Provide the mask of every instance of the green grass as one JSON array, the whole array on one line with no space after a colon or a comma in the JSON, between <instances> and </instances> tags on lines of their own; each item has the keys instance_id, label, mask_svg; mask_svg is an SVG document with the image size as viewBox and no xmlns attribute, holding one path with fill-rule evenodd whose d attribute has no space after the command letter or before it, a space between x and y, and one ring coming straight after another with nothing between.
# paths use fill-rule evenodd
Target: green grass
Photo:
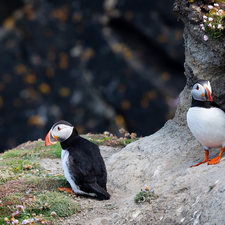
<instances>
[{"instance_id":1,"label":"green grass","mask_svg":"<svg viewBox=\"0 0 225 225\"><path fill-rule=\"evenodd\" d=\"M22 205L26 206L25 212L21 212L18 218L14 217L19 220L19 225L25 219L29 219L34 218L34 212L37 216L41 214L43 221L50 221L54 224L58 224L59 220L59 217L67 217L81 211L81 206L72 199L68 193L63 193L58 191L58 187L71 187L63 175L53 175L44 170L38 163L43 158L61 158L61 148L60 143L50 146L45 146L43 141L35 141L22 144L19 148L10 150L0 154L0 192L7 189L7 191L3 193L0 205L0 225L5 225L6 223L4 220L5 217L11 218L12 213L16 211L16 205ZM106 137L101 134L99 135L92 135L92 137L84 136L85 138L98 145L120 146L124 146L138 139L120 139L113 137ZM52 211L57 212L55 217L50 216ZM36 200L32 202L28 202L31 197ZM45 208L44 206L47 202L50 208ZM116 206L110 206L106 209L114 208ZM31 167L26 168L27 164ZM14 189L11 190L12 184ZM29 189L29 193L25 193L28 191Z\"/></svg>"},{"instance_id":2,"label":"green grass","mask_svg":"<svg viewBox=\"0 0 225 225\"><path fill-rule=\"evenodd\" d=\"M6 151L2 157L3 159L7 159L8 157L8 159L17 157L21 157L19 156L25 151L21 149L16 149L14 150Z\"/></svg>"},{"instance_id":3,"label":"green grass","mask_svg":"<svg viewBox=\"0 0 225 225\"><path fill-rule=\"evenodd\" d=\"M44 142L38 142L40 143L35 145L30 149L15 149L4 152L4 154L0 155L0 158L6 159L17 158L21 158L27 160L35 160L42 158L60 158L61 156L61 148L60 143L54 144L56 145L48 146L49 147L44 146Z\"/></svg>"},{"instance_id":4,"label":"green grass","mask_svg":"<svg viewBox=\"0 0 225 225\"><path fill-rule=\"evenodd\" d=\"M44 191L42 192L36 192L31 196L35 196L34 201L26 202L26 203L21 201L25 198L25 194L19 196L11 195L7 197L2 199L3 204L4 206L0 208L1 215L0 220L0 224L5 224L4 219L6 216L10 220L12 213L17 211L16 205L24 205L24 213L23 210L17 218L20 223L25 219L34 218L34 214L37 215L41 215L42 220L51 221L56 220L60 217L67 217L72 215L81 211L81 205L68 197L64 194L57 191ZM5 206L9 202L13 202L16 204L13 206ZM51 212L56 212L56 216L54 218L51 216ZM48 207L45 207L45 204L48 204Z\"/></svg>"},{"instance_id":5,"label":"green grass","mask_svg":"<svg viewBox=\"0 0 225 225\"><path fill-rule=\"evenodd\" d=\"M38 195L37 198L40 202L45 203L47 202L50 206L51 211L55 211L56 212L58 217L66 217L74 214L80 211L81 209L81 208L80 204L76 203L67 196L65 194L54 191L52 192L46 192L46 193ZM48 216L50 216L50 212L49 212L45 214Z\"/></svg>"}]
</instances>

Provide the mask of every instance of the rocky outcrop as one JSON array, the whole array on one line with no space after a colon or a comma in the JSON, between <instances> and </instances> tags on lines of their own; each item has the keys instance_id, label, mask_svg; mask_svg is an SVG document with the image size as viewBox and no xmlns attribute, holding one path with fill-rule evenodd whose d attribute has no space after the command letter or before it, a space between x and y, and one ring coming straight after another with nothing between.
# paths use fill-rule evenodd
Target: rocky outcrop
<instances>
[{"instance_id":1,"label":"rocky outcrop","mask_svg":"<svg viewBox=\"0 0 225 225\"><path fill-rule=\"evenodd\" d=\"M199 25L202 19L202 15L206 12L202 1L194 1L194 3L187 3L187 1L177 0L174 6L175 10L180 13L180 19L182 19L185 25L184 33L185 49L185 72L187 80L187 84L181 93L176 114L174 119L167 122L161 130L154 134L129 145L120 152L113 155L107 164L109 176L109 185L112 190L122 192L129 203L127 207L122 210L108 219L111 224L205 224L209 225L214 224L225 224L225 219L222 212L225 210L224 197L225 199L225 177L222 171L225 165L224 157L219 164L210 166L204 164L194 168L189 167L204 159L204 151L201 145L198 143L189 130L186 123L186 114L191 102L191 96L190 91L194 81L198 78L202 78L210 80L213 92L213 98L218 102L224 106L224 85L225 81L224 72L224 48L223 41L212 41L205 42L203 39L204 33L200 30ZM149 184L151 190L158 194L159 198L150 204L147 203L138 205L132 202L133 198L145 184ZM210 152L210 158L216 157L221 149L212 149ZM194 22L189 18L193 18Z\"/></svg>"}]
</instances>

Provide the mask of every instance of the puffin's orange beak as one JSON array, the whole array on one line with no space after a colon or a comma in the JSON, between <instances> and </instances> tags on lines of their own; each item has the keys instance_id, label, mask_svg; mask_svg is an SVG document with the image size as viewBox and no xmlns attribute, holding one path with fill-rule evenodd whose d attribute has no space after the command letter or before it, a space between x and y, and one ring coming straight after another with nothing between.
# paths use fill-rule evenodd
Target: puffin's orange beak
<instances>
[{"instance_id":1,"label":"puffin's orange beak","mask_svg":"<svg viewBox=\"0 0 225 225\"><path fill-rule=\"evenodd\" d=\"M207 97L208 101L213 101L211 94L208 88L206 87L205 86L206 93L205 93L208 98Z\"/></svg>"},{"instance_id":2,"label":"puffin's orange beak","mask_svg":"<svg viewBox=\"0 0 225 225\"><path fill-rule=\"evenodd\" d=\"M57 143L57 140L53 137L51 133L52 133L52 130L50 130L46 136L45 141L45 146L48 146L53 145Z\"/></svg>"}]
</instances>

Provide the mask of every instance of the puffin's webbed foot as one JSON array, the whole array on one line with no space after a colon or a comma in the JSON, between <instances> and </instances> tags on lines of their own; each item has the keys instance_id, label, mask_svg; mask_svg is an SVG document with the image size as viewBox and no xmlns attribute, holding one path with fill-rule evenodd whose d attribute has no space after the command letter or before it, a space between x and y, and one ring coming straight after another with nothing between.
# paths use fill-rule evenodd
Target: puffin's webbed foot
<instances>
[{"instance_id":1,"label":"puffin's webbed foot","mask_svg":"<svg viewBox=\"0 0 225 225\"><path fill-rule=\"evenodd\" d=\"M61 191L65 191L71 194L74 194L73 190L71 188L67 188L59 187L58 189Z\"/></svg>"},{"instance_id":2,"label":"puffin's webbed foot","mask_svg":"<svg viewBox=\"0 0 225 225\"><path fill-rule=\"evenodd\" d=\"M209 161L205 161L205 160L195 165L192 165L191 168L194 167L198 166L204 163L208 162Z\"/></svg>"},{"instance_id":3,"label":"puffin's webbed foot","mask_svg":"<svg viewBox=\"0 0 225 225\"><path fill-rule=\"evenodd\" d=\"M212 159L207 162L208 165L218 164L220 162L221 156L217 156L219 157L216 157Z\"/></svg>"},{"instance_id":4,"label":"puffin's webbed foot","mask_svg":"<svg viewBox=\"0 0 225 225\"><path fill-rule=\"evenodd\" d=\"M190 166L192 167L195 167L207 162L208 162L209 151L205 149L205 157L203 161L195 165Z\"/></svg>"},{"instance_id":5,"label":"puffin's webbed foot","mask_svg":"<svg viewBox=\"0 0 225 225\"><path fill-rule=\"evenodd\" d=\"M208 165L212 165L217 164L219 163L223 153L225 149L224 147L222 147L220 152L218 156L208 161Z\"/></svg>"}]
</instances>

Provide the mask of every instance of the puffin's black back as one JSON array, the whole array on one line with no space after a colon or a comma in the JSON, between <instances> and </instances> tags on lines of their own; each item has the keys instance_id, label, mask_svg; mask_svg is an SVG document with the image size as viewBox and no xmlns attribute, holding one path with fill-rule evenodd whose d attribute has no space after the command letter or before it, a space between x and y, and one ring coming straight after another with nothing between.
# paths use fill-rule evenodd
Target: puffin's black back
<instances>
[{"instance_id":1,"label":"puffin's black back","mask_svg":"<svg viewBox=\"0 0 225 225\"><path fill-rule=\"evenodd\" d=\"M99 147L95 144L79 136L75 128L74 127L73 132L69 138L63 142L61 142L62 149L69 151L69 161L71 173L73 174L75 182L80 188L83 191L90 193L95 193L100 200L105 199L109 199L110 197L106 190L107 173L104 161L100 153Z\"/></svg>"}]
</instances>

